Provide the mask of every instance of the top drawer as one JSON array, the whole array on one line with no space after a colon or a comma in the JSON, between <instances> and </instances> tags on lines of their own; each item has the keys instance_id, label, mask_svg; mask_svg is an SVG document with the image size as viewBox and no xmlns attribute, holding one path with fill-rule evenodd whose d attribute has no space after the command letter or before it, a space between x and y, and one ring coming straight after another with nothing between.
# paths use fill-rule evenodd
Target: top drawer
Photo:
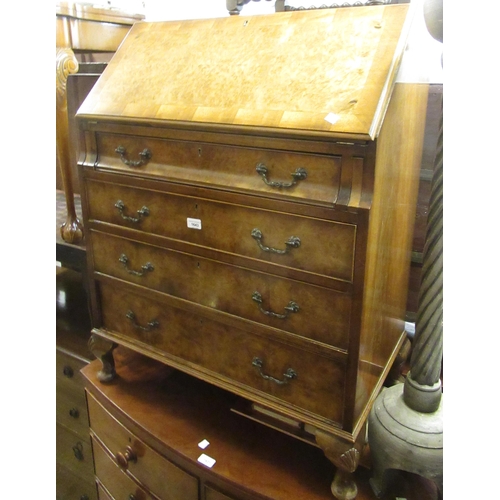
<instances>
[{"instance_id":1,"label":"top drawer","mask_svg":"<svg viewBox=\"0 0 500 500\"><path fill-rule=\"evenodd\" d=\"M336 203L339 191L342 157L338 156L289 152L285 151L146 137L97 132L96 139L98 159L96 164L97 168L110 169L152 177L160 177L190 184L219 187L228 191L253 192L268 196L330 206Z\"/></svg>"}]
</instances>

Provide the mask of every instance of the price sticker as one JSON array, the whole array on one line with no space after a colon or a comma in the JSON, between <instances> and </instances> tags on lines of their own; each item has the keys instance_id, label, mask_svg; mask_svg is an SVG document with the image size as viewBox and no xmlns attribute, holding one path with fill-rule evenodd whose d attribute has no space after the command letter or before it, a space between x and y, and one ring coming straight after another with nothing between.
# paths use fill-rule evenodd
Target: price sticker
<instances>
[{"instance_id":1,"label":"price sticker","mask_svg":"<svg viewBox=\"0 0 500 500\"><path fill-rule=\"evenodd\" d=\"M204 439L199 443L198 442L198 447L200 447L202 449L206 449L210 443L209 442L208 440Z\"/></svg>"},{"instance_id":2,"label":"price sticker","mask_svg":"<svg viewBox=\"0 0 500 500\"><path fill-rule=\"evenodd\" d=\"M216 460L203 453L203 454L200 455L197 460L204 465L210 468L216 463Z\"/></svg>"},{"instance_id":3,"label":"price sticker","mask_svg":"<svg viewBox=\"0 0 500 500\"><path fill-rule=\"evenodd\" d=\"M191 229L195 229L200 230L202 229L202 223L200 219L187 218L187 227Z\"/></svg>"}]
</instances>

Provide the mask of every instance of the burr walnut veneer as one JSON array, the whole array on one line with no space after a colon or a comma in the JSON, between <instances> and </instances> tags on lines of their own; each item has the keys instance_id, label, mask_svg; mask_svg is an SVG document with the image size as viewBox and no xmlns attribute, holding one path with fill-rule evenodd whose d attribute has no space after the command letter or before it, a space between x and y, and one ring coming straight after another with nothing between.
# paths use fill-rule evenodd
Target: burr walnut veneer
<instances>
[{"instance_id":1,"label":"burr walnut veneer","mask_svg":"<svg viewBox=\"0 0 500 500\"><path fill-rule=\"evenodd\" d=\"M87 241L93 326L91 345L104 364L100 376L103 383L115 377L112 350L119 343L242 397L253 410L252 418L260 418L320 446L338 470L331 491L339 498L355 498L356 488L345 475L356 469L365 444L365 424L368 412L405 338L404 314L427 97L427 85L394 84L409 22L408 4L281 13L265 16L135 24L79 110L82 149L79 162L83 188L82 201Z\"/></svg>"}]
</instances>

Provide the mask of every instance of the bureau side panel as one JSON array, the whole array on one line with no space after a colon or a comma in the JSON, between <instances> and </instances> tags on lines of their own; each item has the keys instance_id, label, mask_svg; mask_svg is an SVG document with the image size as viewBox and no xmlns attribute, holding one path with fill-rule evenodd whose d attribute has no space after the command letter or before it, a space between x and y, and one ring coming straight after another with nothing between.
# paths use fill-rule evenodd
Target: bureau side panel
<instances>
[{"instance_id":1,"label":"bureau side panel","mask_svg":"<svg viewBox=\"0 0 500 500\"><path fill-rule=\"evenodd\" d=\"M355 421L361 424L367 416L371 400L376 396L376 389L382 382L393 361L404 335L404 325L413 233L425 123L428 85L420 84L397 84L378 140L375 173L374 195L370 216L365 273L364 306L362 316L355 412Z\"/></svg>"}]
</instances>

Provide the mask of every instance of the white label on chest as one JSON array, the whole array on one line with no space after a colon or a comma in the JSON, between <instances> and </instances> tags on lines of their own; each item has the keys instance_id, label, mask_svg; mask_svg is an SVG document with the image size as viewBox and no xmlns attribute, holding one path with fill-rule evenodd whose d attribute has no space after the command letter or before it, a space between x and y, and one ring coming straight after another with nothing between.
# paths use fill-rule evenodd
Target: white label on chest
<instances>
[{"instance_id":1,"label":"white label on chest","mask_svg":"<svg viewBox=\"0 0 500 500\"><path fill-rule=\"evenodd\" d=\"M208 440L204 439L199 443L198 442L198 446L202 449L205 449L210 444Z\"/></svg>"},{"instance_id":2,"label":"white label on chest","mask_svg":"<svg viewBox=\"0 0 500 500\"><path fill-rule=\"evenodd\" d=\"M202 229L202 224L200 219L187 218L187 227L191 229L195 229L200 230Z\"/></svg>"},{"instance_id":3,"label":"white label on chest","mask_svg":"<svg viewBox=\"0 0 500 500\"><path fill-rule=\"evenodd\" d=\"M333 125L334 124L340 119L340 116L330 112L327 115L324 119L328 122Z\"/></svg>"},{"instance_id":4,"label":"white label on chest","mask_svg":"<svg viewBox=\"0 0 500 500\"><path fill-rule=\"evenodd\" d=\"M216 460L212 458L205 454L201 454L198 458L198 461L204 465L205 465L210 468L216 463Z\"/></svg>"}]
</instances>

